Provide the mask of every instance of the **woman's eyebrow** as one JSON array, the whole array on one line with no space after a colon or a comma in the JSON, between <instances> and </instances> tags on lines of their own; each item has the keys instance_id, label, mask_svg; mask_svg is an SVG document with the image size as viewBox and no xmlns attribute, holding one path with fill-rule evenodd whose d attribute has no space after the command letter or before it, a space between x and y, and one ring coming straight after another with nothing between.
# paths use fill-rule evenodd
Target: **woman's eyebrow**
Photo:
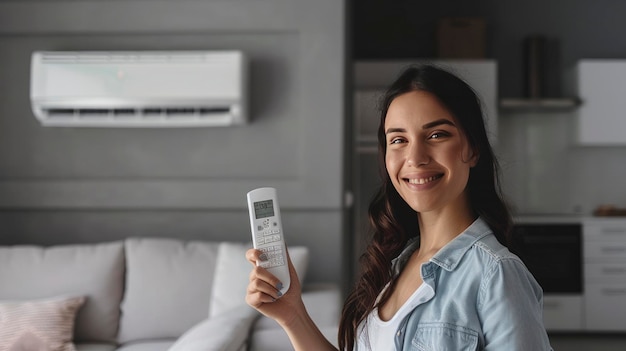
<instances>
[{"instance_id":1,"label":"woman's eyebrow","mask_svg":"<svg viewBox=\"0 0 626 351\"><path fill-rule=\"evenodd\" d=\"M448 119L443 118L432 122L427 123L422 126L422 129L427 129L439 126L440 125L449 125L455 127L457 126L452 121Z\"/></svg>"},{"instance_id":2,"label":"woman's eyebrow","mask_svg":"<svg viewBox=\"0 0 626 351\"><path fill-rule=\"evenodd\" d=\"M390 128L386 130L385 134L396 133L402 133L406 132L406 129L402 128Z\"/></svg>"}]
</instances>

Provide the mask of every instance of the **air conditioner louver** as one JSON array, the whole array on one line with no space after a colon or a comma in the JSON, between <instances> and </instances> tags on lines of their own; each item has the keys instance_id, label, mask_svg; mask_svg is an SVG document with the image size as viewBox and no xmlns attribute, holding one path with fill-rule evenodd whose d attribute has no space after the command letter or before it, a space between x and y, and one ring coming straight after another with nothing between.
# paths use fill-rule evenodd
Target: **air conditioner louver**
<instances>
[{"instance_id":1,"label":"air conditioner louver","mask_svg":"<svg viewBox=\"0 0 626 351\"><path fill-rule=\"evenodd\" d=\"M197 126L224 125L230 119L231 109L226 107L151 107L149 108L52 108L41 111L46 115L45 125L52 126L68 125L86 127L102 127L114 124L118 127L156 127L161 126L192 127Z\"/></svg>"}]
</instances>

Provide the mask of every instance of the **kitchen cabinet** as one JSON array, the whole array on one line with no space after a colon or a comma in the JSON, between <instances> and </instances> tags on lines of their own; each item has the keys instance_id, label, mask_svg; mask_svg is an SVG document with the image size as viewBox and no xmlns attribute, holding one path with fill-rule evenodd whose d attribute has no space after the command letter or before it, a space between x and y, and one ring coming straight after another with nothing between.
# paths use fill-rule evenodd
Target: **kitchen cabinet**
<instances>
[{"instance_id":1,"label":"kitchen cabinet","mask_svg":"<svg viewBox=\"0 0 626 351\"><path fill-rule=\"evenodd\" d=\"M544 294L543 309L543 318L545 327L549 331L578 331L582 329L584 322L582 304L583 306L583 298L579 295L564 295Z\"/></svg>"},{"instance_id":2,"label":"kitchen cabinet","mask_svg":"<svg viewBox=\"0 0 626 351\"><path fill-rule=\"evenodd\" d=\"M385 90L405 67L412 64L421 63L431 63L455 73L468 82L477 93L482 101L486 122L487 133L493 144L497 142L498 111L497 106L497 62L493 60L416 60L357 61L354 65L353 116L353 133L352 138L354 142L351 149L352 168L352 175L350 187L353 197L353 266L358 266L359 257L365 249L369 227L367 213L369 202L380 184L378 169L377 146L377 130L379 122L378 102Z\"/></svg>"},{"instance_id":3,"label":"kitchen cabinet","mask_svg":"<svg viewBox=\"0 0 626 351\"><path fill-rule=\"evenodd\" d=\"M626 218L594 218L585 220L583 224L584 242L584 304L586 331L626 331Z\"/></svg>"},{"instance_id":4,"label":"kitchen cabinet","mask_svg":"<svg viewBox=\"0 0 626 351\"><path fill-rule=\"evenodd\" d=\"M601 146L616 145L626 145L626 118L623 117L626 110L626 99L624 95L626 88L626 60L614 59L585 59L579 61L576 68L576 73L578 92L582 105L576 110L577 126L577 142L582 145L597 145Z\"/></svg>"}]
</instances>

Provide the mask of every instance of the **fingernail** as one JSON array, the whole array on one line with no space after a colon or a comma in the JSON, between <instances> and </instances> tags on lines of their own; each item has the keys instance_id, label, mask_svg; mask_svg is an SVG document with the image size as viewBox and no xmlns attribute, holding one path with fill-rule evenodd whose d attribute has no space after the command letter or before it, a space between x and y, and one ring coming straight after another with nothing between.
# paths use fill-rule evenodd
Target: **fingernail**
<instances>
[{"instance_id":1,"label":"fingernail","mask_svg":"<svg viewBox=\"0 0 626 351\"><path fill-rule=\"evenodd\" d=\"M264 262L268 260L267 254L265 253L261 253L263 254L259 255L259 260Z\"/></svg>"},{"instance_id":2,"label":"fingernail","mask_svg":"<svg viewBox=\"0 0 626 351\"><path fill-rule=\"evenodd\" d=\"M278 291L277 294L278 297L281 297L283 295L281 291Z\"/></svg>"},{"instance_id":3,"label":"fingernail","mask_svg":"<svg viewBox=\"0 0 626 351\"><path fill-rule=\"evenodd\" d=\"M279 282L276 286L277 290L282 290L283 286L282 282Z\"/></svg>"}]
</instances>

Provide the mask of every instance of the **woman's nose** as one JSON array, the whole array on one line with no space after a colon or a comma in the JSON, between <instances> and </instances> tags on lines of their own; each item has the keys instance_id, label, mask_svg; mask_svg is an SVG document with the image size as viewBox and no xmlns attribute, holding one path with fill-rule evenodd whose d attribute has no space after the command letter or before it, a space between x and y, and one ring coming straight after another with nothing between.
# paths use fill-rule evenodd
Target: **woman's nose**
<instances>
[{"instance_id":1,"label":"woman's nose","mask_svg":"<svg viewBox=\"0 0 626 351\"><path fill-rule=\"evenodd\" d=\"M428 164L430 160L430 156L426 146L416 143L414 143L408 150L407 160L407 164L413 166L417 167L419 166Z\"/></svg>"}]
</instances>

